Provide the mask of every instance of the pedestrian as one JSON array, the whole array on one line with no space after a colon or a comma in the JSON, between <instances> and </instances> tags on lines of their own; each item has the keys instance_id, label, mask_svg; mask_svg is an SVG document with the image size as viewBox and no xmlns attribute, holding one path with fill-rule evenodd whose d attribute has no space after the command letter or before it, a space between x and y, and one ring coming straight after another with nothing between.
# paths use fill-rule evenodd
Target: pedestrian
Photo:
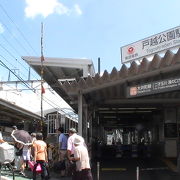
<instances>
[{"instance_id":1,"label":"pedestrian","mask_svg":"<svg viewBox=\"0 0 180 180\"><path fill-rule=\"evenodd\" d=\"M63 127L59 127L58 129L59 139L58 137L59 145L59 161L61 162L62 166L61 170L60 170L61 172L60 173L61 177L64 177L66 172L66 167L65 163L66 164L65 162L67 155L66 156L67 152L67 139L68 139L66 135L64 133L64 129Z\"/></svg>"},{"instance_id":2,"label":"pedestrian","mask_svg":"<svg viewBox=\"0 0 180 180\"><path fill-rule=\"evenodd\" d=\"M33 144L36 139L36 133L34 131L32 134L31 132L32 142Z\"/></svg>"},{"instance_id":3,"label":"pedestrian","mask_svg":"<svg viewBox=\"0 0 180 180\"><path fill-rule=\"evenodd\" d=\"M93 180L93 179L90 166L90 161L88 152L87 148L83 145L84 141L83 143L81 136L76 136L74 140L75 149L74 150L74 157L69 158L71 159L69 160L77 162L76 163L76 180Z\"/></svg>"},{"instance_id":4,"label":"pedestrian","mask_svg":"<svg viewBox=\"0 0 180 180\"><path fill-rule=\"evenodd\" d=\"M31 146L27 145L24 145L22 151L23 163L24 169L28 169L28 161L32 160L30 159L31 157Z\"/></svg>"},{"instance_id":5,"label":"pedestrian","mask_svg":"<svg viewBox=\"0 0 180 180\"><path fill-rule=\"evenodd\" d=\"M37 140L36 137L36 133L31 133L32 140L31 151L31 157L34 157L34 149L33 145L36 140Z\"/></svg>"},{"instance_id":6,"label":"pedestrian","mask_svg":"<svg viewBox=\"0 0 180 180\"><path fill-rule=\"evenodd\" d=\"M70 173L72 176L72 180L76 180L76 166L75 162L72 161L71 158L74 157L74 148L75 150L74 141L75 137L78 136L81 138L81 141L84 146L86 146L84 141L83 137L82 137L78 135L77 136L77 132L75 128L70 128L69 131L69 137L67 143L67 155L69 162L69 169Z\"/></svg>"},{"instance_id":7,"label":"pedestrian","mask_svg":"<svg viewBox=\"0 0 180 180\"><path fill-rule=\"evenodd\" d=\"M15 161L14 159L15 169L17 172L18 170L20 175L21 174L23 176L25 176L24 170L23 159L23 155L22 157L23 151L23 145L17 142L16 141L14 146L15 148Z\"/></svg>"},{"instance_id":8,"label":"pedestrian","mask_svg":"<svg viewBox=\"0 0 180 180\"><path fill-rule=\"evenodd\" d=\"M68 132L69 132L69 137L67 143L67 155L68 159L74 155L74 148L75 148L74 144L74 140L77 135L78 137L77 132L75 128L70 128ZM81 136L82 140L82 142L86 147L84 140L83 136L82 138Z\"/></svg>"},{"instance_id":9,"label":"pedestrian","mask_svg":"<svg viewBox=\"0 0 180 180\"><path fill-rule=\"evenodd\" d=\"M33 145L34 149L34 159L35 163L33 171L33 180L36 180L36 168L39 163L41 166L42 171L41 174L41 178L45 180L49 179L49 175L47 167L48 160L47 155L47 146L45 142L43 141L43 137L42 133L37 133L36 135L36 139L38 140L34 141Z\"/></svg>"},{"instance_id":10,"label":"pedestrian","mask_svg":"<svg viewBox=\"0 0 180 180\"><path fill-rule=\"evenodd\" d=\"M0 126L0 143L4 143L5 141L3 139L2 132L2 128Z\"/></svg>"}]
</instances>

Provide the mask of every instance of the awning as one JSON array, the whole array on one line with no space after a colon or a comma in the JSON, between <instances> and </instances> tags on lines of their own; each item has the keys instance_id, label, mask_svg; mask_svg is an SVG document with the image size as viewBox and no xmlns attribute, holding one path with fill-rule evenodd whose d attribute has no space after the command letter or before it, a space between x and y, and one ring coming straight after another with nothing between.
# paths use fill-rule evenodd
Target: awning
<instances>
[{"instance_id":1,"label":"awning","mask_svg":"<svg viewBox=\"0 0 180 180\"><path fill-rule=\"evenodd\" d=\"M94 66L92 62L92 60L88 59L60 58L56 58L44 57L43 65L44 69L43 78L60 96L64 98L64 100L68 102L69 98L63 88L60 88L60 84L61 82L78 80L82 77L83 78L88 77L89 75L93 77L95 74ZM24 56L21 58L26 61L40 76L41 73L41 57Z\"/></svg>"}]
</instances>

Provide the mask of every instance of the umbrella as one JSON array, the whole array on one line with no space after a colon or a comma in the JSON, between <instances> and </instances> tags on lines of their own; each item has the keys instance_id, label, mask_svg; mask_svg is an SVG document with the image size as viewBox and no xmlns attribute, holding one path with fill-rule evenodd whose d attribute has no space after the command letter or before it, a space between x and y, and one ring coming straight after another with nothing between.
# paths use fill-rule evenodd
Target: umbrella
<instances>
[{"instance_id":1,"label":"umbrella","mask_svg":"<svg viewBox=\"0 0 180 180\"><path fill-rule=\"evenodd\" d=\"M31 145L32 143L32 137L31 136L27 131L23 130L13 130L11 134L11 135L15 141L24 145Z\"/></svg>"}]
</instances>

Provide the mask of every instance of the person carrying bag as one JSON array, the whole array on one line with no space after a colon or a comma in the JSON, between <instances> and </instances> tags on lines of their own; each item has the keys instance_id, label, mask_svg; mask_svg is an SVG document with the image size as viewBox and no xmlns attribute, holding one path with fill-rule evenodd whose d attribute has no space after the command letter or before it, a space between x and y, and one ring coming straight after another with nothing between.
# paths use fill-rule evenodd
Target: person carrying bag
<instances>
[{"instance_id":1,"label":"person carrying bag","mask_svg":"<svg viewBox=\"0 0 180 180\"><path fill-rule=\"evenodd\" d=\"M41 173L41 178L47 180L49 179L49 174L48 167L47 162L48 164L47 151L47 146L45 142L44 143L42 133L37 133L36 138L38 139L33 143L34 151L34 160L35 162L33 170L33 180L36 180L36 172L37 174L36 170L39 163L40 165L42 170Z\"/></svg>"}]
</instances>

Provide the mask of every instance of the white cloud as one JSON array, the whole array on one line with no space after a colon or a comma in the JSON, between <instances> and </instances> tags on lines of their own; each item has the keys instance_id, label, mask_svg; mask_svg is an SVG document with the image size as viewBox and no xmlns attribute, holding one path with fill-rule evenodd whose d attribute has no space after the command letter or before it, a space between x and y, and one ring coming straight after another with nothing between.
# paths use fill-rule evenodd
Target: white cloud
<instances>
[{"instance_id":1,"label":"white cloud","mask_svg":"<svg viewBox=\"0 0 180 180\"><path fill-rule=\"evenodd\" d=\"M0 33L1 35L4 31L4 28L2 24L0 22Z\"/></svg>"},{"instance_id":2,"label":"white cloud","mask_svg":"<svg viewBox=\"0 0 180 180\"><path fill-rule=\"evenodd\" d=\"M60 15L70 15L74 10L76 14L81 15L82 13L81 9L80 9L79 5L75 4L73 9L68 8L68 7L61 3L57 0L26 0L26 5L27 5L25 9L25 13L26 17L30 18L34 18L39 15L43 16L45 18L50 15L54 13L56 13Z\"/></svg>"},{"instance_id":3,"label":"white cloud","mask_svg":"<svg viewBox=\"0 0 180 180\"><path fill-rule=\"evenodd\" d=\"M79 15L82 15L82 11L77 3L76 5L75 3L74 8L75 12Z\"/></svg>"},{"instance_id":4,"label":"white cloud","mask_svg":"<svg viewBox=\"0 0 180 180\"><path fill-rule=\"evenodd\" d=\"M70 9L69 9L65 6L62 4L60 3L56 6L55 11L55 12L61 15L65 14L68 15L70 14Z\"/></svg>"}]
</instances>

